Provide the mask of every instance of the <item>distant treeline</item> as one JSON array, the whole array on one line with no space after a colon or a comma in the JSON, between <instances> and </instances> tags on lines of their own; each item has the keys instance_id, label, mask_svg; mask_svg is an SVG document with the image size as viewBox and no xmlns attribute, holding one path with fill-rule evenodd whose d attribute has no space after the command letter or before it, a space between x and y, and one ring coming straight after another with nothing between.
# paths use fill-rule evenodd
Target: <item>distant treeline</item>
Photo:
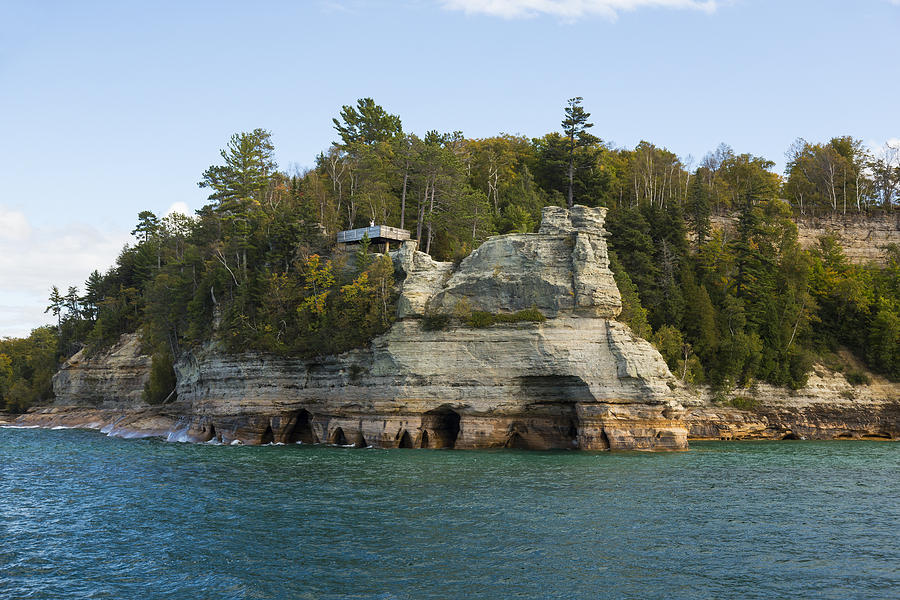
<instances>
[{"instance_id":1,"label":"distant treeline","mask_svg":"<svg viewBox=\"0 0 900 600\"><path fill-rule=\"evenodd\" d=\"M389 327L394 315L393 271L387 258L334 249L334 232L375 222L409 229L422 250L442 260L461 260L491 234L536 231L543 205L606 205L614 269L626 304L622 319L657 345L676 374L690 383L707 383L723 391L759 380L795 387L802 386L814 359L845 369L835 352L848 347L873 370L900 380L900 251L892 250L887 267L850 265L835 239L824 238L810 251L799 248L794 215L894 210L900 200L899 150L889 147L874 158L860 141L844 136L816 144L798 140L789 151L785 176L772 172L773 161L720 146L694 167L667 150L643 141L633 149L614 148L588 132L593 127L579 97L566 104L561 130L533 139L505 134L485 139L468 139L459 132L404 133L400 119L368 98L342 108L334 123L338 139L317 157L314 169L291 173L278 170L270 133L261 129L233 135L221 154L221 162L204 171L199 185L210 190L209 203L192 216L139 213L132 246L128 245L108 272L93 271L82 290L53 288L48 309L57 320L54 327L36 329L29 339L0 341L0 404L19 411L49 395L49 378L57 362L85 346L92 353L111 345L123 332L142 331L146 351L154 356L153 376L145 394L151 403L171 398L173 361L184 348L216 338L229 351L261 351L300 356L334 353L362 344ZM709 226L711 214L737 214L736 232L730 236ZM864 382L862 373L848 372L856 383Z\"/></svg>"}]
</instances>

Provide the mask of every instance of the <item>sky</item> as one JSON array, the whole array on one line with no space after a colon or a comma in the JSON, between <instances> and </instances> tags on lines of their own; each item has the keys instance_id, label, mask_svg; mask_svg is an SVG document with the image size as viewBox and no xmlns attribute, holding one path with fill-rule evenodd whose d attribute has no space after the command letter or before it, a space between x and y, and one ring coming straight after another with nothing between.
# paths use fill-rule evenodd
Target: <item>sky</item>
<instances>
[{"instance_id":1,"label":"sky","mask_svg":"<svg viewBox=\"0 0 900 600\"><path fill-rule=\"evenodd\" d=\"M368 96L402 119L405 132L461 131L470 138L509 133L534 137L559 130L567 98L582 96L597 135L621 148L648 140L696 163L719 143L776 161L780 172L787 148L798 136L816 142L849 134L875 147L900 136L900 0L333 0L230 2L226 1L72 2L0 0L0 336L21 336L52 319L44 311L51 286L81 285L93 269L107 271L126 242L141 210L192 212L205 203L206 193L196 185L206 167L216 163L231 134L260 127L271 131L281 169L305 169L336 137L331 120L343 106Z\"/></svg>"}]
</instances>

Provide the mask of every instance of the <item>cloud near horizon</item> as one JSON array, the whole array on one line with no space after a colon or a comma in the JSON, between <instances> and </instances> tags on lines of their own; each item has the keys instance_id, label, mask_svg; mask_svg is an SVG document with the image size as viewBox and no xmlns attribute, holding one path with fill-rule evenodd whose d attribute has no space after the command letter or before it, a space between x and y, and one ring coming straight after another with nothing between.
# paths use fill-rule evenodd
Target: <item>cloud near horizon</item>
<instances>
[{"instance_id":1,"label":"cloud near horizon","mask_svg":"<svg viewBox=\"0 0 900 600\"><path fill-rule=\"evenodd\" d=\"M27 336L31 329L52 322L52 317L44 313L51 286L56 285L63 291L73 284L83 291L83 283L93 269L103 272L111 267L124 245L133 240L127 231L105 232L90 224L73 223L63 227L44 227L30 223L26 215L19 211L0 205L0 337L11 336L18 337Z\"/></svg>"},{"instance_id":2,"label":"cloud near horizon","mask_svg":"<svg viewBox=\"0 0 900 600\"><path fill-rule=\"evenodd\" d=\"M708 13L715 12L719 0L443 0L442 4L445 9L462 11L468 14L480 14L508 19L525 18L547 15L557 17L567 21L589 16L600 16L614 21L620 13L648 7L659 8L701 10Z\"/></svg>"}]
</instances>

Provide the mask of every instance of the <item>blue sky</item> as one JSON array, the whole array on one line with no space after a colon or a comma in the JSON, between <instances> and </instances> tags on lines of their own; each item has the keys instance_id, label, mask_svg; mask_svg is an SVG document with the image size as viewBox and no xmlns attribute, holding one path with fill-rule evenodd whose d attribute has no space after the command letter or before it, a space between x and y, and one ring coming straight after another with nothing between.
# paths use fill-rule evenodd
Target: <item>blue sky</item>
<instances>
[{"instance_id":1,"label":"blue sky","mask_svg":"<svg viewBox=\"0 0 900 600\"><path fill-rule=\"evenodd\" d=\"M849 134L875 146L900 135L900 8L898 0L738 0L709 2L689 0L337 0L297 2L32 2L5 0L0 11L0 335L22 335L49 319L42 313L50 285L79 285L93 268L108 269L142 209L164 213L174 205L194 210L206 200L196 183L232 133L262 127L272 131L281 167L306 167L335 137L330 121L342 107L368 95L402 118L405 131L460 130L472 138L505 132L536 136L558 129L566 99L580 94L595 123L594 133L623 147L646 139L696 161L720 143L783 163L785 150L797 136L816 141Z\"/></svg>"}]
</instances>

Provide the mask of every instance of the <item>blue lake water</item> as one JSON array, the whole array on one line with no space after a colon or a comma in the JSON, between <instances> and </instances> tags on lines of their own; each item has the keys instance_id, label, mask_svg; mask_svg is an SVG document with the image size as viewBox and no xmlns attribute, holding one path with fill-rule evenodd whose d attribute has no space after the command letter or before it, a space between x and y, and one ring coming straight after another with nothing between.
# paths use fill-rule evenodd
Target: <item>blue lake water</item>
<instances>
[{"instance_id":1,"label":"blue lake water","mask_svg":"<svg viewBox=\"0 0 900 600\"><path fill-rule=\"evenodd\" d=\"M604 453L500 451L360 450L313 446L234 447L117 440L90 431L0 429L0 598L227 599L604 598L900 598L900 444L872 442L697 442L685 453Z\"/></svg>"}]
</instances>

